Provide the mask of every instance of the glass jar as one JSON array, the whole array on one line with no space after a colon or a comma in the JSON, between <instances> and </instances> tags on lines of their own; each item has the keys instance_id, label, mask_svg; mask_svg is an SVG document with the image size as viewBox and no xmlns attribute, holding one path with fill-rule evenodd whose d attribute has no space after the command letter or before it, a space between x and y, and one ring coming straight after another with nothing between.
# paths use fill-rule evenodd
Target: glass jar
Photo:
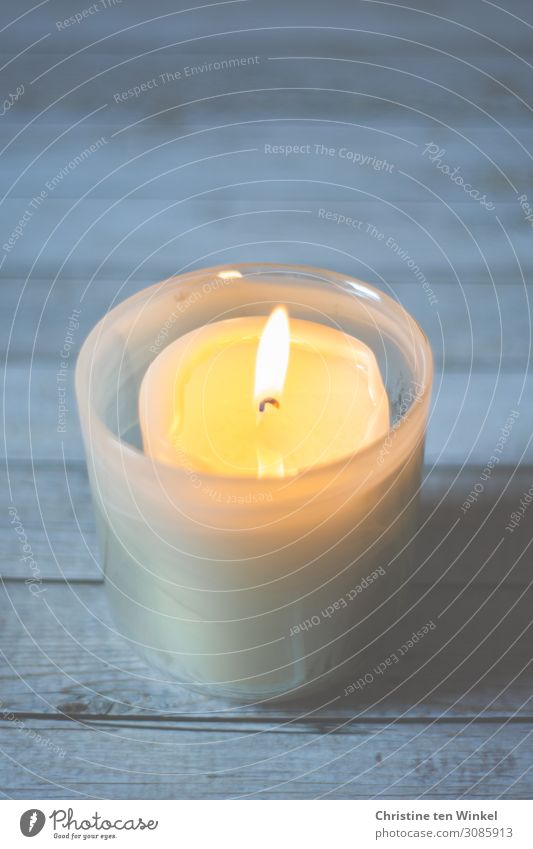
<instances>
[{"instance_id":1,"label":"glass jar","mask_svg":"<svg viewBox=\"0 0 533 849\"><path fill-rule=\"evenodd\" d=\"M171 278L143 290L107 313L91 332L81 349L76 369L76 387L104 574L119 630L145 658L167 676L201 690L244 701L295 698L326 688L334 695L382 656L380 647L402 609L403 588L409 576L411 543L418 519L418 497L433 369L429 342L414 319L396 301L367 284L338 273L300 266L240 264L199 270ZM185 463L179 467L155 461L143 453L139 425L138 397L141 381L150 363L169 342L207 323L242 316L268 316L279 303L286 306L290 316L333 327L366 343L376 356L388 396L391 414L389 434L358 452L287 478L241 478L206 474Z\"/></svg>"}]
</instances>

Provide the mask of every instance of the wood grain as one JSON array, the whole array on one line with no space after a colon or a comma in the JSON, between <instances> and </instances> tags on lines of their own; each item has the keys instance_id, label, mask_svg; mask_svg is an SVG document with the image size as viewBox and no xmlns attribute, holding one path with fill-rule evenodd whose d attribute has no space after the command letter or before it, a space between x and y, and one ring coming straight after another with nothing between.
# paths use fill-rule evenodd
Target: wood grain
<instances>
[{"instance_id":1,"label":"wood grain","mask_svg":"<svg viewBox=\"0 0 533 849\"><path fill-rule=\"evenodd\" d=\"M56 32L56 37L44 41L36 50L46 55L78 49L106 36L111 36L92 48L93 53L131 50L148 50L158 46L172 35L185 37L206 31L215 32L251 23L297 28L297 36L301 39L301 28L315 24L320 31L314 35L314 43L334 52L341 47L353 45L354 33L346 27L374 30L376 36L383 32L382 39L361 38L358 48L365 57L374 55L379 49L389 55L408 52L417 54L424 44L431 44L467 58L491 55L506 56L505 49L512 45L520 56L529 56L532 51L527 28L518 27L512 13L525 17L524 3L511 0L504 9L484 4L482 8L483 19L481 28L479 7L456 0L449 0L444 11L437 0L413 0L408 4L354 4L346 0L338 0L326 10L320 0L310 0L306 4L306 16L303 20L300 8L277 0L269 3L268 9L257 8L247 3L210 5L205 9L191 7L189 2L160 0L156 9L147 10L146 5L138 0L131 0L127 8L118 4L107 9L105 15L94 15L84 20L83 25ZM55 21L73 14L69 0L57 0L51 14L49 8L36 8L24 18L24 26L12 26L6 48L15 51L55 28ZM6 2L6 16L9 21L21 13L15 0ZM329 32L328 26L340 28ZM397 38L386 38L388 32Z\"/></svg>"},{"instance_id":2,"label":"wood grain","mask_svg":"<svg viewBox=\"0 0 533 849\"><path fill-rule=\"evenodd\" d=\"M174 0L121 3L65 29L60 22L74 13L69 0L41 4L23 17L20 3L6 0L0 62L6 92L24 84L24 95L1 117L3 134L0 176L6 194L0 205L3 265L0 347L7 361L0 536L0 785L11 798L524 798L532 797L531 520L526 513L512 534L506 526L533 482L531 443L531 228L518 199L525 194L533 204L530 8L521 0L504 4L429 0L395 3L310 0L302 7L282 1L221 3L202 10ZM179 270L226 262L259 260L323 265L369 281L398 298L419 320L433 346L437 368L413 576L405 592L403 616L382 652L433 616L438 627L392 671L350 697L339 691L305 704L240 706L181 688L146 665L114 628L98 564L91 503L69 368L66 433L57 433L57 372L69 314L82 306L70 365L88 329L118 300ZM467 196L424 151L430 142L441 148L440 160L494 204L492 211ZM259 60L239 69L185 75L185 68L245 54ZM15 510L39 570L35 596L11 511ZM483 473L512 410L520 412L488 479ZM436 298L432 303L404 259L385 245L389 237L420 268ZM387 162L390 167L350 164L341 148ZM309 145L309 153L272 155L264 145ZM74 168L67 167L87 146L103 138L102 146ZM115 95L154 78L151 89L123 100ZM3 246L29 209L29 221L8 251ZM357 219L358 228L324 218L320 210ZM163 83L160 74L179 71L180 78ZM42 205L31 207L32 198L44 192Z\"/></svg>"},{"instance_id":3,"label":"wood grain","mask_svg":"<svg viewBox=\"0 0 533 849\"><path fill-rule=\"evenodd\" d=\"M53 197L77 199L88 190L93 198L121 197L135 188L135 197L175 200L196 193L202 186L207 168L213 180L222 167L225 182L238 182L255 168L255 177L293 178L290 195L297 197L301 190L296 179L319 179L325 182L316 189L326 198L333 193L326 182L351 185L362 191L382 193L385 200L420 200L422 187L400 175L399 170L415 177L449 203L464 200L464 191L436 166L441 161L459 169L463 176L495 202L513 201L512 184L529 193L533 182L529 154L532 144L532 131L527 119L515 128L435 126L418 129L405 120L389 128L367 124L356 114L348 114L338 121L312 116L251 118L226 112L222 119L205 128L144 121L127 132L128 114L115 114L113 122L105 109L83 123L36 124L26 131L20 119L6 130L6 142L14 133L20 133L8 156L0 160L0 174L10 188L9 196L32 198L38 185L53 177L90 144L103 137L106 144L53 186ZM427 144L435 142L443 153L432 162ZM361 154L355 163L346 157L349 150ZM292 145L290 150L273 151L273 145ZM202 168L194 168L194 160L202 158ZM249 155L229 154L244 149ZM11 111L3 119L10 121Z\"/></svg>"},{"instance_id":4,"label":"wood grain","mask_svg":"<svg viewBox=\"0 0 533 849\"><path fill-rule=\"evenodd\" d=\"M530 230L516 201L498 204L497 213L481 215L479 209L456 194L453 205L439 202L422 187L416 201L405 201L401 196L383 203L378 199L388 191L384 181L375 201L348 176L340 187L331 184L326 174L317 179L315 171L298 185L298 197L292 195L295 183L277 175L281 172L275 162L259 174L252 162L238 186L226 181L217 164L217 173L198 162L205 193L203 199L116 198L46 198L46 205L38 208L4 262L4 273L11 277L55 280L57 276L90 280L94 277L124 281L130 276L157 281L190 268L230 262L282 262L323 266L384 286L417 281L407 263L398 252L385 247L389 238L420 268L430 286L447 281L457 289L472 282L484 283L489 290L508 281L521 286L531 271ZM27 197L7 199L0 209L0 226L8 239L29 207ZM360 233L319 217L320 209L362 220L364 229ZM367 227L377 226L383 241L367 233ZM46 173L40 186L55 175ZM421 303L428 300L421 291Z\"/></svg>"},{"instance_id":5,"label":"wood grain","mask_svg":"<svg viewBox=\"0 0 533 849\"><path fill-rule=\"evenodd\" d=\"M229 110L261 118L274 106L283 115L304 114L338 118L353 110L366 121L408 121L420 127L433 121L491 126L495 114L506 122L517 122L528 117L527 74L520 76L518 61L511 86L505 83L509 62L505 49L482 55L478 61L466 60L435 42L424 47L417 38L367 32L349 24L341 31L330 33L335 48L329 53L323 27L303 24L296 28L258 25L251 22L249 28L238 22L234 30L186 35L166 33L157 48L110 53L86 50L69 59L71 52L65 45L52 55L33 50L25 59L23 70L14 62L8 68L12 86L23 79L35 93L19 106L35 107L35 97L40 94L39 111L48 107L44 120L49 121L66 109L77 116L108 103L111 113L157 118L164 109L180 107L175 121L206 123L205 99L210 97L208 121ZM257 57L258 61L243 67L195 74L187 78L185 68L234 57ZM182 77L117 103L114 95L166 72L181 72ZM2 50L2 64L13 57ZM58 34L54 33L56 44L61 45Z\"/></svg>"},{"instance_id":6,"label":"wood grain","mask_svg":"<svg viewBox=\"0 0 533 849\"><path fill-rule=\"evenodd\" d=\"M211 799L248 798L310 799L315 798L406 798L485 799L502 798L527 799L531 797L530 758L530 730L527 724L506 725L504 721L493 725L400 723L352 726L343 733L289 733L273 728L235 725L213 730L191 724L158 723L146 729L137 723L87 723L26 720L21 731L5 722L0 732L5 783L12 798ZM30 737L33 730L41 739Z\"/></svg>"}]
</instances>

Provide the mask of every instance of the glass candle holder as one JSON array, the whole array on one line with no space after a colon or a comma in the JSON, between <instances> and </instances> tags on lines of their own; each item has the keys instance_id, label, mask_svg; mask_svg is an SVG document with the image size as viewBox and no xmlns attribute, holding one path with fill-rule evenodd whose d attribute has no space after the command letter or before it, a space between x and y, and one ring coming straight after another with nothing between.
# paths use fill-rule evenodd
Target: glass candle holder
<instances>
[{"instance_id":1,"label":"glass candle holder","mask_svg":"<svg viewBox=\"0 0 533 849\"><path fill-rule=\"evenodd\" d=\"M433 369L429 342L414 319L398 303L366 283L329 271L299 266L242 264L200 270L170 278L140 292L107 313L91 332L81 349L76 369L76 388L105 580L119 630L148 661L168 677L206 692L246 701L295 698L328 688L332 693L378 657L380 644L402 607L402 587L409 577L411 540L417 525L420 480ZM288 477L239 477L205 473L186 460L176 465L155 460L143 452L139 421L139 391L144 374L163 348L186 333L213 322L248 316L268 316L281 303L292 318L332 327L367 344L376 357L390 403L390 432L361 450Z\"/></svg>"}]
</instances>

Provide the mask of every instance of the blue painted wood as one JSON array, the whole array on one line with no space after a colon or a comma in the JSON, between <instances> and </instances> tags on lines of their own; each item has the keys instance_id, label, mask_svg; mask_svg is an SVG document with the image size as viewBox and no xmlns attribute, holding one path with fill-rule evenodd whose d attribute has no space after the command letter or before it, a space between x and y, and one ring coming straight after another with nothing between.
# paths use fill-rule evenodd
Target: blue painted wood
<instances>
[{"instance_id":1,"label":"blue painted wood","mask_svg":"<svg viewBox=\"0 0 533 849\"><path fill-rule=\"evenodd\" d=\"M0 784L14 798L303 798L328 797L531 798L530 737L532 727L530 624L531 523L521 503L533 480L529 399L532 180L532 12L525 0L505 4L449 2L308 2L304 4L234 2L185 11L189 4L159 0L154 6L131 0L65 23L76 11L68 0L53 0L30 10L7 0L0 60L6 95L2 116L0 258L3 279L0 342L7 364L5 383L7 476L1 503L5 519L0 528L1 619ZM408 657L406 682L391 677L353 698L322 705L245 708L211 700L158 679L112 631L95 555L91 509L70 379L68 429L62 440L57 433L57 366L69 315L86 289L75 347L113 301L182 269L228 261L259 259L324 265L366 279L399 298L424 326L435 350L438 378L429 435L423 505L427 524L420 537L415 611L440 618L436 639ZM32 595L8 509L16 507L41 572L43 594ZM498 465L467 512L461 506L479 482L512 409L521 409ZM506 528L513 514L522 516L512 534Z\"/></svg>"}]
</instances>

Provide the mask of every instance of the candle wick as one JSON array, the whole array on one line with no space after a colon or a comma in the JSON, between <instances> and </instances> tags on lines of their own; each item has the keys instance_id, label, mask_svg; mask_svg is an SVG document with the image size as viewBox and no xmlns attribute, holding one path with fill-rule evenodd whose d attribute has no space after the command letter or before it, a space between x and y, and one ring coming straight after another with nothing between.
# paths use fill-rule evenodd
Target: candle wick
<instances>
[{"instance_id":1,"label":"candle wick","mask_svg":"<svg viewBox=\"0 0 533 849\"><path fill-rule=\"evenodd\" d=\"M264 412L266 405L269 404L279 409L280 405L276 398L269 397L262 400L259 405L259 412Z\"/></svg>"}]
</instances>

